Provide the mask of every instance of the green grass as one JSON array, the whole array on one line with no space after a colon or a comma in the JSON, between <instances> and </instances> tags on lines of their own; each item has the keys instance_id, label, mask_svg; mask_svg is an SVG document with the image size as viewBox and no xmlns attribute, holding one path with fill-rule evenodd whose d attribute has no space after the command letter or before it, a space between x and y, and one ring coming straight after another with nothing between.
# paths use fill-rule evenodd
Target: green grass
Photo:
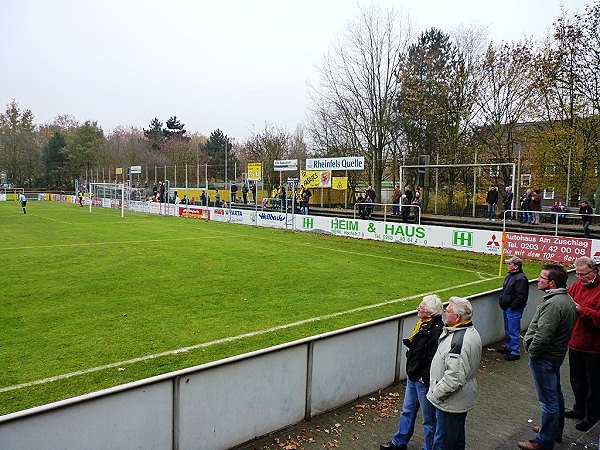
<instances>
[{"instance_id":1,"label":"green grass","mask_svg":"<svg viewBox=\"0 0 600 450\"><path fill-rule=\"evenodd\" d=\"M170 355L98 370L66 378L0 392L0 415L6 413L328 331L414 309L421 299L408 297L439 291L444 301L451 295L468 295L500 287L497 257L413 246L343 238L238 225L130 213L121 219L120 211L97 208L90 215L87 208L48 202L28 202L28 215L23 215L15 202L0 202L0 220L3 225L0 246L4 269L0 274L2 290L0 313L0 389L124 361L315 318L319 320Z\"/></svg>"}]
</instances>

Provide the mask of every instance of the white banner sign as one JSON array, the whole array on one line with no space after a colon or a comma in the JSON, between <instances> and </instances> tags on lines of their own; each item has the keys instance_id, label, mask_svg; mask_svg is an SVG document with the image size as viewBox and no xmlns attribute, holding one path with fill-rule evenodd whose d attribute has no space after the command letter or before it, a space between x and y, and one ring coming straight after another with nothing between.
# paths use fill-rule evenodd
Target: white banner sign
<instances>
[{"instance_id":1,"label":"white banner sign","mask_svg":"<svg viewBox=\"0 0 600 450\"><path fill-rule=\"evenodd\" d=\"M289 171L298 170L298 162L297 158L292 160L275 160L274 163L274 170L277 171Z\"/></svg>"},{"instance_id":2,"label":"white banner sign","mask_svg":"<svg viewBox=\"0 0 600 450\"><path fill-rule=\"evenodd\" d=\"M133 174L141 174L141 166L131 166L130 169L130 173Z\"/></svg>"},{"instance_id":3,"label":"white banner sign","mask_svg":"<svg viewBox=\"0 0 600 450\"><path fill-rule=\"evenodd\" d=\"M364 170L364 157L341 157L339 158L324 158L306 159L306 170Z\"/></svg>"}]
</instances>

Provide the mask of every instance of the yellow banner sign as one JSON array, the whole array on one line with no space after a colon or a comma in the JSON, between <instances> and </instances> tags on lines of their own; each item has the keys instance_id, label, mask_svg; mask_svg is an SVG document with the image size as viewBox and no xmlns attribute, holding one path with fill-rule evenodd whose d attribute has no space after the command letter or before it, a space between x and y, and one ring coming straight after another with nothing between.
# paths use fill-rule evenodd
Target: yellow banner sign
<instances>
[{"instance_id":1,"label":"yellow banner sign","mask_svg":"<svg viewBox=\"0 0 600 450\"><path fill-rule=\"evenodd\" d=\"M118 175L122 174L123 172L123 168L119 167L118 166L115 170L115 174Z\"/></svg>"},{"instance_id":2,"label":"yellow banner sign","mask_svg":"<svg viewBox=\"0 0 600 450\"><path fill-rule=\"evenodd\" d=\"M302 170L300 176L300 181L303 186L310 188L318 188L331 187L332 178L331 175L331 171L310 171Z\"/></svg>"},{"instance_id":3,"label":"yellow banner sign","mask_svg":"<svg viewBox=\"0 0 600 450\"><path fill-rule=\"evenodd\" d=\"M338 190L343 190L347 189L348 185L348 177L333 177L332 186L333 189Z\"/></svg>"},{"instance_id":4,"label":"yellow banner sign","mask_svg":"<svg viewBox=\"0 0 600 450\"><path fill-rule=\"evenodd\" d=\"M248 163L247 168L248 166L247 173L247 179L250 180L258 181L262 180L262 163Z\"/></svg>"}]
</instances>

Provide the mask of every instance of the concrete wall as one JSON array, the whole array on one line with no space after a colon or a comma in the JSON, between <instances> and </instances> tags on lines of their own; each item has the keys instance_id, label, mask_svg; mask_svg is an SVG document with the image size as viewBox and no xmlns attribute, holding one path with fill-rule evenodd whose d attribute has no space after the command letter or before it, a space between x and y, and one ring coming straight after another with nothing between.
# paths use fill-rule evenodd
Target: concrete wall
<instances>
[{"instance_id":1,"label":"concrete wall","mask_svg":"<svg viewBox=\"0 0 600 450\"><path fill-rule=\"evenodd\" d=\"M167 449L226 449L339 406L360 396L374 392L404 378L404 349L400 341L410 335L417 318L414 311L345 329L175 372L0 417L0 449ZM504 338L502 314L497 305L498 289L471 297L474 308L474 322L485 346ZM523 324L529 323L541 296L533 281L530 287L530 300L523 317Z\"/></svg>"}]
</instances>

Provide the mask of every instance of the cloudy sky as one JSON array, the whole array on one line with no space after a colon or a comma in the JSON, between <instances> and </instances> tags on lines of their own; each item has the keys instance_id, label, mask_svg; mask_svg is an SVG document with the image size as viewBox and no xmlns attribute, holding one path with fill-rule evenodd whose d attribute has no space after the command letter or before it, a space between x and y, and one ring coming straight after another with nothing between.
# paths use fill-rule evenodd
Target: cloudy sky
<instances>
[{"instance_id":1,"label":"cloudy sky","mask_svg":"<svg viewBox=\"0 0 600 450\"><path fill-rule=\"evenodd\" d=\"M2 0L0 6L0 27L3 35L0 41L0 106L2 110L14 98L21 108L31 108L37 124L50 122L59 115L70 114L80 121L96 120L106 133L118 126L147 127L155 116L163 122L175 114L190 132L209 134L218 127L230 137L242 141L267 123L280 125L292 131L307 119L308 83L318 84L317 70L323 55L347 22L357 17L360 6L378 5L384 8L392 7L411 17L419 32L432 26L447 31L458 26L475 24L488 27L490 40L515 42L525 36L543 37L560 14L561 2L571 12L583 11L587 0L454 0L380 0L356 2L352 0L101 0Z\"/></svg>"}]
</instances>

